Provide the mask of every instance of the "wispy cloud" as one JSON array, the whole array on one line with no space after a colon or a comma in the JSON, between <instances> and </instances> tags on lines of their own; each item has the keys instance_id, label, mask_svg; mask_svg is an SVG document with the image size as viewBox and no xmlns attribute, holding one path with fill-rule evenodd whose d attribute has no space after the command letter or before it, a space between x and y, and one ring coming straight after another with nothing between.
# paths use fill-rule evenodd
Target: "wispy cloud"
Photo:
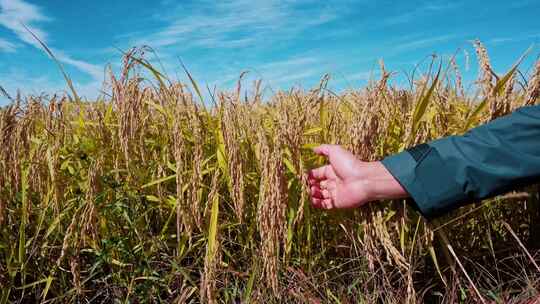
<instances>
[{"instance_id":1,"label":"wispy cloud","mask_svg":"<svg viewBox=\"0 0 540 304\"><path fill-rule=\"evenodd\" d=\"M260 65L261 70L271 71L273 70L277 70L290 69L294 70L308 66L319 64L321 62L321 58L313 56L304 56L300 57L295 57L289 58L285 60L275 61Z\"/></svg>"},{"instance_id":2,"label":"wispy cloud","mask_svg":"<svg viewBox=\"0 0 540 304\"><path fill-rule=\"evenodd\" d=\"M523 41L532 39L536 39L536 40L540 39L540 33L536 33L532 34L524 34L516 35L511 37L507 36L508 37L496 37L491 39L486 42L489 44L497 44L510 43Z\"/></svg>"},{"instance_id":3,"label":"wispy cloud","mask_svg":"<svg viewBox=\"0 0 540 304\"><path fill-rule=\"evenodd\" d=\"M323 58L319 56L311 56L305 55L301 56L293 57L282 60L274 61L261 64L254 70L256 72L256 76L271 86L276 88L280 88L288 85L292 83L304 83L308 80L313 79L317 80L325 74L332 72L335 68Z\"/></svg>"},{"instance_id":4,"label":"wispy cloud","mask_svg":"<svg viewBox=\"0 0 540 304\"><path fill-rule=\"evenodd\" d=\"M521 9L536 3L538 2L535 0L516 0L518 1L513 1L509 3L510 8L517 9Z\"/></svg>"},{"instance_id":5,"label":"wispy cloud","mask_svg":"<svg viewBox=\"0 0 540 304\"><path fill-rule=\"evenodd\" d=\"M15 52L17 45L9 41L0 38L0 52L6 52L8 53Z\"/></svg>"},{"instance_id":6,"label":"wispy cloud","mask_svg":"<svg viewBox=\"0 0 540 304\"><path fill-rule=\"evenodd\" d=\"M58 60L74 67L81 71L86 73L91 76L94 80L98 80L103 79L104 73L104 67L99 65L91 64L87 62L80 60L74 58L70 56L59 50L53 50L54 53Z\"/></svg>"},{"instance_id":7,"label":"wispy cloud","mask_svg":"<svg viewBox=\"0 0 540 304\"><path fill-rule=\"evenodd\" d=\"M447 12L460 6L462 4L458 2L451 2L437 3L429 2L422 5L418 5L417 7L410 10L404 13L397 15L391 16L384 18L381 24L385 26L391 26L398 25L411 22L420 17L444 12Z\"/></svg>"},{"instance_id":8,"label":"wispy cloud","mask_svg":"<svg viewBox=\"0 0 540 304\"><path fill-rule=\"evenodd\" d=\"M151 5L138 1L120 0L118 5L110 5L104 0L91 1L83 7L59 4L54 1L22 0L0 0L0 83L4 84L9 76L2 72L14 66L26 70L36 87L41 87L38 82L65 89L60 73L49 73L50 84L39 77L54 65L38 50L42 48L25 28L23 24L48 45L56 56L65 66L79 91L81 86L93 82L94 87L104 79L104 63L110 61L112 71L119 71L122 63L120 50L135 46L148 45L154 48L155 54L146 50L146 58L173 80L189 82L180 65L179 58L186 64L190 72L203 87L206 83L226 90L234 87L242 71L251 71L244 79L246 84L253 79L263 79L270 87L286 89L300 83L305 87L316 85L321 76L327 73L332 75L331 85L353 83L357 85L370 79L370 68L377 72L376 60L383 57L389 70L407 70L431 52L452 53L457 48L471 47L466 40L478 37L494 49L493 53L500 57L495 63L503 66L511 58L510 53L539 41L539 27L534 21L534 13L539 5L537 0L517 0L511 3L493 3L489 5L472 1L417 0L408 2L353 0L322 1L316 0L211 0L186 1L160 0ZM82 18L85 9L93 12L91 18ZM153 76L142 68L141 73L151 81ZM492 28L504 28L495 34ZM24 78L15 78L24 86ZM516 5L527 9L512 10ZM122 19L110 17L122 14ZM77 29L68 27L77 24Z\"/></svg>"},{"instance_id":9,"label":"wispy cloud","mask_svg":"<svg viewBox=\"0 0 540 304\"><path fill-rule=\"evenodd\" d=\"M48 37L47 33L40 28L37 24L41 22L50 21L51 19L42 13L40 8L36 6L21 0L0 0L0 25L4 26L12 31L23 41L34 46L39 47L39 44L25 28L25 26L44 41L46 41Z\"/></svg>"},{"instance_id":10,"label":"wispy cloud","mask_svg":"<svg viewBox=\"0 0 540 304\"><path fill-rule=\"evenodd\" d=\"M235 84L241 71L250 70L249 78L259 78L273 87L284 87L291 83L322 76L328 67L321 64L321 58L313 58L304 51L280 51L266 57L260 57L260 53L294 44L296 39L305 39L313 29L324 26L347 14L343 3L336 3L333 7L314 0L230 0L218 1L202 0L193 5L171 1L161 1L165 6L159 16L154 16L162 25L148 32L137 32L130 35L122 34L116 38L126 47L148 45L156 50L166 70L171 71L178 67L178 54L195 53L212 51L235 52L223 56L223 62L214 57L193 55L188 64L196 60L190 71L202 81L222 87L229 87ZM328 36L329 30L320 30Z\"/></svg>"},{"instance_id":11,"label":"wispy cloud","mask_svg":"<svg viewBox=\"0 0 540 304\"><path fill-rule=\"evenodd\" d=\"M346 78L347 80L351 81L355 81L359 80L366 81L372 79L376 74L377 76L378 72L368 71L362 71L364 72L359 72L347 75Z\"/></svg>"},{"instance_id":12,"label":"wispy cloud","mask_svg":"<svg viewBox=\"0 0 540 304\"><path fill-rule=\"evenodd\" d=\"M169 21L165 26L158 30L150 33L144 33L144 37L134 39L130 44L135 45L149 45L156 48L172 46L184 48L195 47L235 48L271 44L274 38L288 39L308 28L327 23L335 19L337 14L331 9L319 10L300 9L301 5L310 2L316 3L316 1L283 1L264 0L260 1L244 0L229 0L227 1L198 1L196 7L187 7L183 5L171 8L173 18L164 15L156 16L161 20L165 19Z\"/></svg>"},{"instance_id":13,"label":"wispy cloud","mask_svg":"<svg viewBox=\"0 0 540 304\"><path fill-rule=\"evenodd\" d=\"M432 37L424 38L413 40L408 41L397 45L398 46L395 46L394 50L401 51L413 49L423 48L432 45L437 44L435 43L445 42L456 37L455 35L450 34L448 35L444 35Z\"/></svg>"},{"instance_id":14,"label":"wispy cloud","mask_svg":"<svg viewBox=\"0 0 540 304\"><path fill-rule=\"evenodd\" d=\"M68 94L67 88L62 78L53 79L47 75L41 75L37 76L33 75L24 69L15 67L4 71L0 71L0 85L8 91L13 96L18 90L26 94L38 96L45 94L50 96L54 94ZM93 81L86 83L74 82L79 97L93 99L99 94L103 84L99 81ZM0 104L8 102L0 93Z\"/></svg>"},{"instance_id":15,"label":"wispy cloud","mask_svg":"<svg viewBox=\"0 0 540 304\"><path fill-rule=\"evenodd\" d=\"M18 89L26 94L41 95L45 93L50 94L59 93L65 91L65 86L61 81L53 80L47 75L34 76L29 73L26 70L19 67L12 67L7 70L0 72L0 85L13 95Z\"/></svg>"},{"instance_id":16,"label":"wispy cloud","mask_svg":"<svg viewBox=\"0 0 540 304\"><path fill-rule=\"evenodd\" d=\"M231 68L228 72L212 79L206 79L211 84L222 88L226 88L236 84L241 71L249 72L244 77L244 82L249 82L255 80L262 80L264 84L276 89L283 88L293 83L305 82L306 80L321 77L326 73L330 72L330 66L323 63L323 59L319 57L306 55L304 56L291 57L286 59L261 63L256 66L252 66L246 65L235 68Z\"/></svg>"},{"instance_id":17,"label":"wispy cloud","mask_svg":"<svg viewBox=\"0 0 540 304\"><path fill-rule=\"evenodd\" d=\"M39 7L22 0L0 0L0 24L13 32L20 40L33 46L41 50L41 45L36 40L29 31L36 35L42 41L47 44L49 35L39 24L43 22L52 21L50 17L45 15ZM66 54L61 50L50 48L56 57L62 62L72 66L90 75L95 80L102 78L102 67L80 60L76 59ZM15 51L15 45L9 42L0 40L0 50Z\"/></svg>"}]
</instances>

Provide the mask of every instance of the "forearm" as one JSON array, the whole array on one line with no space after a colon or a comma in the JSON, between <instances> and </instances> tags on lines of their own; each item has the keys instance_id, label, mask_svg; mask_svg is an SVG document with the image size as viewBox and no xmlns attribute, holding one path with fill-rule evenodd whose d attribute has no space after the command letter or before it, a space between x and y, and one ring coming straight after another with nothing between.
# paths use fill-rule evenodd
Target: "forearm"
<instances>
[{"instance_id":1,"label":"forearm","mask_svg":"<svg viewBox=\"0 0 540 304\"><path fill-rule=\"evenodd\" d=\"M534 183L540 179L540 106L521 108L510 115L498 119L474 129L461 136L446 137L385 158L382 163L411 196L422 213L428 217L435 217L469 202L476 201L507 191L518 186Z\"/></svg>"}]
</instances>

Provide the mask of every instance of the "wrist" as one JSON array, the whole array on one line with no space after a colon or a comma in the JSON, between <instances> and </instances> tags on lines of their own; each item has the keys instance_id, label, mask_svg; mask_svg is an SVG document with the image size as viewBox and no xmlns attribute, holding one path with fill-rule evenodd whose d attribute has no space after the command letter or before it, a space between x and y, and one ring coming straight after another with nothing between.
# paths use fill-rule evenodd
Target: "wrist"
<instances>
[{"instance_id":1,"label":"wrist","mask_svg":"<svg viewBox=\"0 0 540 304\"><path fill-rule=\"evenodd\" d=\"M365 174L364 178L366 185L369 200L372 201L376 200L393 199L405 198L409 196L407 192L403 187L393 176L380 161L376 161L372 162L366 162L364 170Z\"/></svg>"}]
</instances>

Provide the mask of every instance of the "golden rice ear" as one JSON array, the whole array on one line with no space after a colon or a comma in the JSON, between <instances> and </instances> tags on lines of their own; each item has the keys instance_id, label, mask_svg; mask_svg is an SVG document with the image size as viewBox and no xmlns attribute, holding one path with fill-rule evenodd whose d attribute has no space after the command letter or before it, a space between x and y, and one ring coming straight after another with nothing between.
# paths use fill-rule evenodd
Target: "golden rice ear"
<instances>
[{"instance_id":1,"label":"golden rice ear","mask_svg":"<svg viewBox=\"0 0 540 304\"><path fill-rule=\"evenodd\" d=\"M491 65L487 50L479 39L476 39L473 43L475 48L480 69L480 72L478 80L478 84L480 85L482 92L482 96L485 98L489 98L493 92L494 85L493 81L494 77L494 73Z\"/></svg>"},{"instance_id":2,"label":"golden rice ear","mask_svg":"<svg viewBox=\"0 0 540 304\"><path fill-rule=\"evenodd\" d=\"M461 132L467 131L474 124L475 124L480 117L483 111L490 105L490 114L488 120L496 117L497 109L498 103L497 105L498 100L504 93L507 86L511 85L515 74L518 68L521 63L529 53L531 49L529 48L514 64L510 70L496 81L495 85L491 89L491 93L483 98L470 113L465 121L464 127Z\"/></svg>"},{"instance_id":3,"label":"golden rice ear","mask_svg":"<svg viewBox=\"0 0 540 304\"><path fill-rule=\"evenodd\" d=\"M221 113L220 118L220 124L218 128L218 136L220 141L219 146L223 145L223 153L226 154L227 164L225 172L230 195L233 199L234 209L239 222L243 224L244 218L245 193L244 170L244 162L245 157L243 144L246 140L241 122L242 109L246 106L239 102L240 87L238 86L237 92L235 96L220 96Z\"/></svg>"},{"instance_id":4,"label":"golden rice ear","mask_svg":"<svg viewBox=\"0 0 540 304\"><path fill-rule=\"evenodd\" d=\"M283 142L283 137L279 130L274 130L268 133L263 129L258 131L258 140L260 159L259 164L260 174L259 199L257 211L257 222L258 230L261 240L260 252L262 259L262 273L264 279L275 295L279 295L280 291L279 284L279 278L281 266L280 258L279 254L283 245L284 239L285 223L285 212L287 207L288 195L286 182L284 174L284 165L282 160Z\"/></svg>"},{"instance_id":5,"label":"golden rice ear","mask_svg":"<svg viewBox=\"0 0 540 304\"><path fill-rule=\"evenodd\" d=\"M539 58L536 62L534 71L529 81L528 82L524 103L524 105L529 105L538 104L540 101L540 60Z\"/></svg>"}]
</instances>

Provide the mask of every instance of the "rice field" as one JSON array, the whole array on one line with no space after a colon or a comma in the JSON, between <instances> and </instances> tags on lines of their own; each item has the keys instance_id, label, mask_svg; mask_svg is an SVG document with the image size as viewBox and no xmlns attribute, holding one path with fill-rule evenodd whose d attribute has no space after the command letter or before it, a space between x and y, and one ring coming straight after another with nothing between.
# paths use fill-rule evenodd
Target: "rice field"
<instances>
[{"instance_id":1,"label":"rice field","mask_svg":"<svg viewBox=\"0 0 540 304\"><path fill-rule=\"evenodd\" d=\"M11 103L0 110L0 303L456 303L533 303L540 295L540 201L538 184L482 202L476 202L428 223L403 200L376 202L352 211L324 211L310 207L305 172L326 162L311 150L321 143L342 144L363 160L376 160L416 144L452 134L463 134L467 129L504 115L521 106L537 103L540 92L540 60L532 67L530 76L520 72L518 53L516 66L500 76L493 72L486 49L476 41L479 73L474 94L465 93L459 68L453 59L445 61L435 57L429 69L412 73L407 89L390 85L393 75L381 62L379 77L364 87L335 94L327 89L328 77L323 77L319 85L309 90L295 89L264 95L262 82L246 83L240 76L235 90L205 92L186 70L188 83L171 82L135 48L123 56L123 70L108 75L110 90L104 98L90 102L81 100L66 76L72 93L65 96L9 96Z\"/></svg>"}]
</instances>

